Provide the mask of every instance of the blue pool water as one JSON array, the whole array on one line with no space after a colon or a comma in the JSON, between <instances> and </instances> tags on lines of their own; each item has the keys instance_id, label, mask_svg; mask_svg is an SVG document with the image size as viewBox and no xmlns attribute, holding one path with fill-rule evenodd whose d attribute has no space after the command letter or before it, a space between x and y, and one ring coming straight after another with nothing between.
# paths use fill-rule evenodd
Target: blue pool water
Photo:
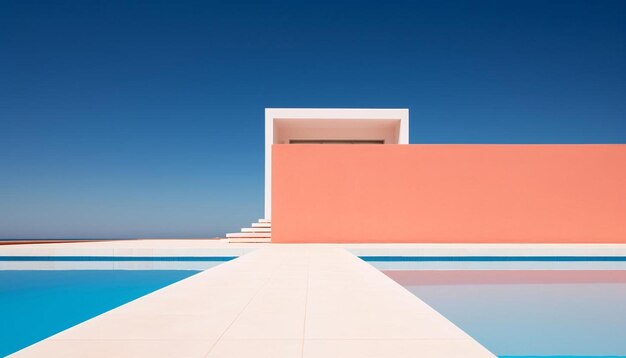
<instances>
[{"instance_id":1,"label":"blue pool water","mask_svg":"<svg viewBox=\"0 0 626 358\"><path fill-rule=\"evenodd\" d=\"M78 270L56 271L35 270L19 271L10 270L0 271L0 356L4 356L79 323L151 292L197 273L198 271L175 270L171 271L157 270Z\"/></svg>"},{"instance_id":2,"label":"blue pool water","mask_svg":"<svg viewBox=\"0 0 626 358\"><path fill-rule=\"evenodd\" d=\"M626 357L626 270L417 270L386 270L384 272L438 311L498 356L510 358L535 357Z\"/></svg>"}]
</instances>

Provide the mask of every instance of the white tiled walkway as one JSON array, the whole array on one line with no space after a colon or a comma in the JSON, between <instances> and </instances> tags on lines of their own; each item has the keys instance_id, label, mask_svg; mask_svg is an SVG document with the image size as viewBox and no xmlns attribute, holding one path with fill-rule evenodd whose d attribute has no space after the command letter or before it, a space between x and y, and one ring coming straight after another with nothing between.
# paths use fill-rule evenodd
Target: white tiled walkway
<instances>
[{"instance_id":1,"label":"white tiled walkway","mask_svg":"<svg viewBox=\"0 0 626 358\"><path fill-rule=\"evenodd\" d=\"M339 247L307 245L268 245L239 258L193 276L78 325L16 353L12 357L310 357L437 357L448 358L495 357L491 353L438 313L376 269Z\"/></svg>"}]
</instances>

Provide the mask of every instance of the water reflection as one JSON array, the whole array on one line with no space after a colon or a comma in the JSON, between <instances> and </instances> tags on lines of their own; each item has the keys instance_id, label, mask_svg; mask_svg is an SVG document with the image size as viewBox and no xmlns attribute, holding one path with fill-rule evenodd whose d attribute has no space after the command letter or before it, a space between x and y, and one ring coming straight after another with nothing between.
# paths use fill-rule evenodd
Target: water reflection
<instances>
[{"instance_id":1,"label":"water reflection","mask_svg":"<svg viewBox=\"0 0 626 358\"><path fill-rule=\"evenodd\" d=\"M553 355L596 356L626 356L626 270L587 271L557 270L483 270L393 271L383 271L459 326L497 355L508 356L548 356Z\"/></svg>"}]
</instances>

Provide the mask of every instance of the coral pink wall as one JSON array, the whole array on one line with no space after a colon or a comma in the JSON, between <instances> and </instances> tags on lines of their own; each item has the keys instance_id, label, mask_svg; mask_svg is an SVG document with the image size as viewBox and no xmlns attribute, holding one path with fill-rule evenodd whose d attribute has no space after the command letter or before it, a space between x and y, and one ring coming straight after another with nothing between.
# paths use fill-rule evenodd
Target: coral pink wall
<instances>
[{"instance_id":1,"label":"coral pink wall","mask_svg":"<svg viewBox=\"0 0 626 358\"><path fill-rule=\"evenodd\" d=\"M502 242L583 243L626 243L626 145L273 145L272 242L475 242L492 243Z\"/></svg>"}]
</instances>

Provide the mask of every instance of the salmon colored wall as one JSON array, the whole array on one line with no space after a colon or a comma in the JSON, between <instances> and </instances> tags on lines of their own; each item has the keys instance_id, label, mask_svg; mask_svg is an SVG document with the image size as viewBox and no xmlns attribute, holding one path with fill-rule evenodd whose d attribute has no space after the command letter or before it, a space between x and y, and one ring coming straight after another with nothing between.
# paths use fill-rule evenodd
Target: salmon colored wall
<instances>
[{"instance_id":1,"label":"salmon colored wall","mask_svg":"<svg viewBox=\"0 0 626 358\"><path fill-rule=\"evenodd\" d=\"M352 243L397 242L471 242L494 243L502 242L555 243L626 243L626 145L303 145L273 145L272 184L272 242L348 242Z\"/></svg>"}]
</instances>

